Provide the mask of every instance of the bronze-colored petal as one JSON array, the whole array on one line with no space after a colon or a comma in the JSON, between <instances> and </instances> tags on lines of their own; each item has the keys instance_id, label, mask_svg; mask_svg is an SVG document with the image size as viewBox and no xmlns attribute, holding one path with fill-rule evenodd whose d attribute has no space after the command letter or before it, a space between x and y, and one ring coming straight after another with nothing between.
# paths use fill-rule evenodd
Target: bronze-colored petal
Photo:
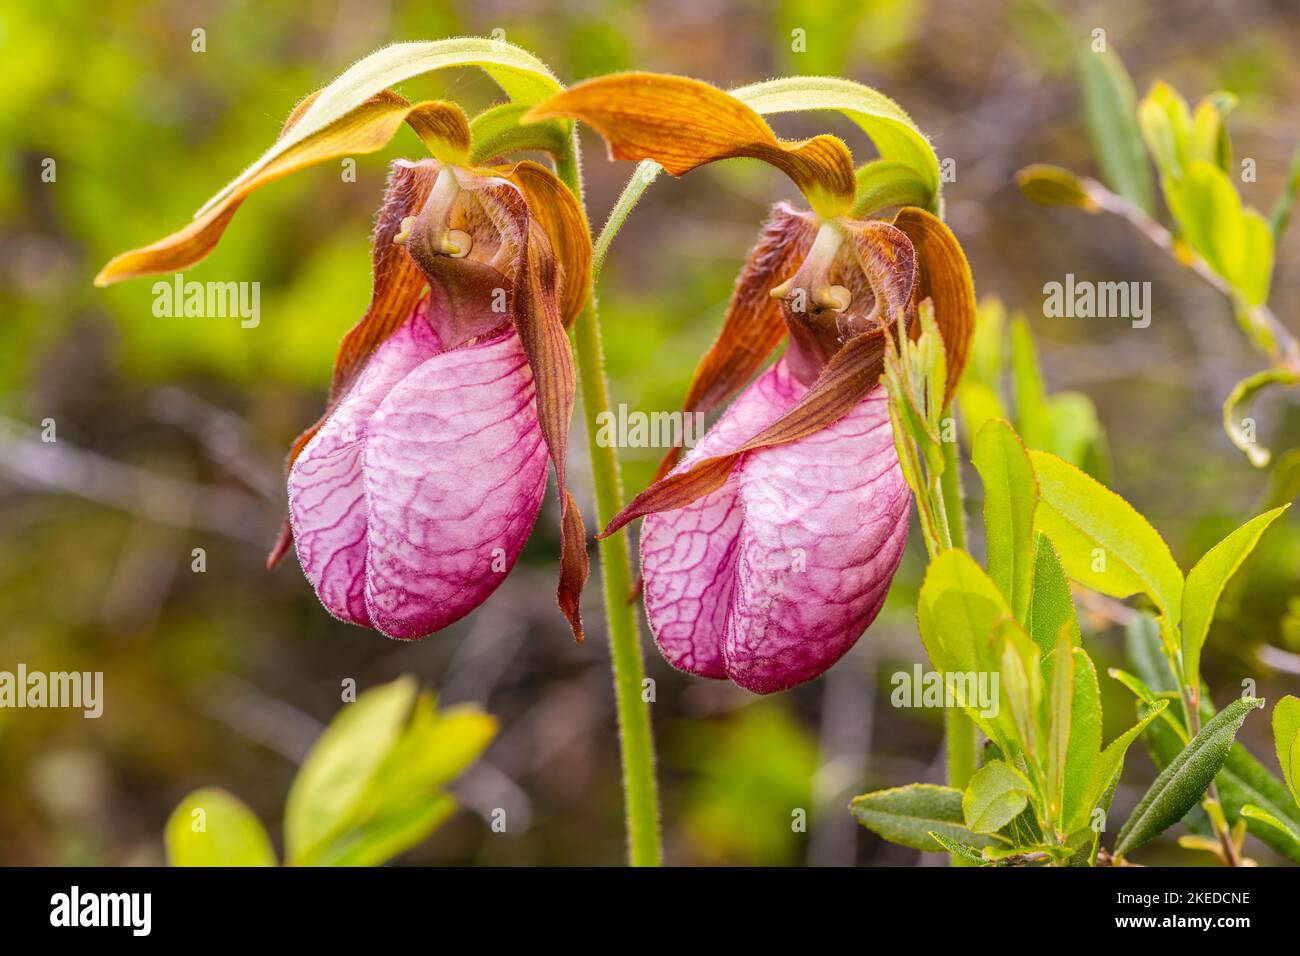
<instances>
[{"instance_id":1,"label":"bronze-colored petal","mask_svg":"<svg viewBox=\"0 0 1300 956\"><path fill-rule=\"evenodd\" d=\"M591 293L593 250L587 219L575 197L550 170L534 162L525 161L495 171L516 184L523 192L531 215L545 231L560 268L560 312L563 323L566 327L572 323L585 305Z\"/></svg>"},{"instance_id":2,"label":"bronze-colored petal","mask_svg":"<svg viewBox=\"0 0 1300 956\"><path fill-rule=\"evenodd\" d=\"M134 276L177 271L195 264L211 252L240 204L254 191L273 181L319 163L349 155L373 152L386 146L403 122L409 123L433 150L445 157L466 155L469 147L468 122L459 107L452 103L428 102L412 105L396 93L386 92L378 94L337 121L284 151L258 170L239 179L221 201L214 204L180 230L148 246L124 253L111 260L94 280L99 287ZM284 131L290 129L310 104L310 96L292 113Z\"/></svg>"},{"instance_id":3,"label":"bronze-colored petal","mask_svg":"<svg viewBox=\"0 0 1300 956\"><path fill-rule=\"evenodd\" d=\"M683 412L708 413L728 400L758 372L786 333L781 302L770 295L771 289L793 273L812 243L817 227L811 214L798 211L785 203L778 203L771 212L758 241L749 254L739 276L718 337L698 364L683 403ZM681 448L672 448L666 453L653 480L658 480L672 470L681 455Z\"/></svg>"},{"instance_id":4,"label":"bronze-colored petal","mask_svg":"<svg viewBox=\"0 0 1300 956\"><path fill-rule=\"evenodd\" d=\"M612 159L655 160L673 175L681 175L704 164L727 158L754 157L777 167L795 182L815 210L827 217L843 214L853 206L856 184L851 155L846 145L835 136L821 135L805 141L781 141L757 112L731 95L700 81L677 76L633 71L584 81L538 105L526 117L529 121L561 116L583 119L605 137Z\"/></svg>"},{"instance_id":5,"label":"bronze-colored petal","mask_svg":"<svg viewBox=\"0 0 1300 956\"><path fill-rule=\"evenodd\" d=\"M830 360L815 383L787 413L733 452L702 459L683 471L671 475L653 484L630 502L609 524L599 537L614 533L631 521L650 513L681 508L722 486L743 454L761 448L788 443L812 434L838 420L862 400L878 383L883 366L887 326L876 330L860 333L846 343Z\"/></svg>"},{"instance_id":6,"label":"bronze-colored petal","mask_svg":"<svg viewBox=\"0 0 1300 956\"><path fill-rule=\"evenodd\" d=\"M947 378L944 403L945 407L950 403L962 376L974 334L977 310L971 270L962 248L949 228L940 219L917 207L906 207L894 218L894 225L907 234L916 250L917 273L914 300L931 299L946 354Z\"/></svg>"}]
</instances>

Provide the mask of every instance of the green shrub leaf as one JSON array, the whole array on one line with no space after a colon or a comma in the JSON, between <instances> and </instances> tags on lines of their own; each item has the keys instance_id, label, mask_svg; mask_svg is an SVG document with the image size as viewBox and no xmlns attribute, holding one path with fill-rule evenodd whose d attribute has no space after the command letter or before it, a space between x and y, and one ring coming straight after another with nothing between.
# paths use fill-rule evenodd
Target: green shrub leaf
<instances>
[{"instance_id":1,"label":"green shrub leaf","mask_svg":"<svg viewBox=\"0 0 1300 956\"><path fill-rule=\"evenodd\" d=\"M1300 851L1300 836L1288 824L1262 809L1252 804L1246 804L1241 809L1241 815L1248 820L1260 823L1278 833Z\"/></svg>"},{"instance_id":2,"label":"green shrub leaf","mask_svg":"<svg viewBox=\"0 0 1300 956\"><path fill-rule=\"evenodd\" d=\"M1015 177L1017 185L1026 197L1037 204L1048 206L1073 206L1095 214L1099 209L1098 205L1088 194L1082 180L1075 174L1063 168L1048 164L1034 164L1018 170Z\"/></svg>"},{"instance_id":3,"label":"green shrub leaf","mask_svg":"<svg viewBox=\"0 0 1300 956\"><path fill-rule=\"evenodd\" d=\"M1116 856L1124 856L1177 822L1200 801L1209 785L1226 760L1236 734L1248 714L1263 705L1261 700L1244 696L1236 700L1211 719L1158 776L1119 833L1115 850Z\"/></svg>"},{"instance_id":4,"label":"green shrub leaf","mask_svg":"<svg viewBox=\"0 0 1300 956\"><path fill-rule=\"evenodd\" d=\"M1067 825L1067 821L1082 817L1085 821L1097 798L1093 790L1093 779L1096 774L1101 751L1102 731L1102 712L1099 686L1095 666L1086 651L1077 647L1073 649L1074 674L1068 747L1065 762L1059 820L1063 831L1070 832L1075 828Z\"/></svg>"},{"instance_id":5,"label":"green shrub leaf","mask_svg":"<svg viewBox=\"0 0 1300 956\"><path fill-rule=\"evenodd\" d=\"M1121 599L1140 592L1147 593L1174 627L1180 614L1183 577L1164 540L1130 504L1073 465L1050 453L1031 450L1029 455L1038 481L1040 498L1035 520L1037 528L1052 539L1068 575L1088 587Z\"/></svg>"},{"instance_id":6,"label":"green shrub leaf","mask_svg":"<svg viewBox=\"0 0 1300 956\"><path fill-rule=\"evenodd\" d=\"M1023 811L1028 802L1031 786L1026 777L1018 770L1003 761L992 761L980 769L970 780L961 802L965 824L975 833L995 833L1005 827Z\"/></svg>"},{"instance_id":7,"label":"green shrub leaf","mask_svg":"<svg viewBox=\"0 0 1300 956\"><path fill-rule=\"evenodd\" d=\"M1300 807L1300 699L1289 695L1281 698L1275 706L1272 719L1272 724L1276 751L1285 782L1298 807Z\"/></svg>"},{"instance_id":8,"label":"green shrub leaf","mask_svg":"<svg viewBox=\"0 0 1300 956\"><path fill-rule=\"evenodd\" d=\"M1054 547L1049 538L1040 533L1035 533L1034 568L1029 609L1025 623L1026 631L1040 648L1045 670L1050 667L1051 656L1062 627L1071 625L1075 645L1079 643L1079 630L1069 584Z\"/></svg>"},{"instance_id":9,"label":"green shrub leaf","mask_svg":"<svg viewBox=\"0 0 1300 956\"><path fill-rule=\"evenodd\" d=\"M1150 169L1138 126L1136 96L1132 82L1121 60L1113 51L1095 52L1088 50L1080 53L1080 66L1087 131L1104 180L1108 186L1150 214L1154 207L1154 194Z\"/></svg>"},{"instance_id":10,"label":"green shrub leaf","mask_svg":"<svg viewBox=\"0 0 1300 956\"><path fill-rule=\"evenodd\" d=\"M291 787L286 804L285 823L286 855L291 864L303 865L332 838L347 827L361 808L371 782L400 738L416 697L416 680L405 677L360 694L355 702L346 705L313 746Z\"/></svg>"},{"instance_id":11,"label":"green shrub leaf","mask_svg":"<svg viewBox=\"0 0 1300 956\"><path fill-rule=\"evenodd\" d=\"M278 865L269 837L257 817L241 800L221 789L206 788L191 793L174 810L165 827L165 841L168 861L171 866L194 867L266 867Z\"/></svg>"},{"instance_id":12,"label":"green shrub leaf","mask_svg":"<svg viewBox=\"0 0 1300 956\"><path fill-rule=\"evenodd\" d=\"M1182 598L1182 653L1185 685L1194 688L1200 687L1199 665L1201 653L1220 596L1229 579L1234 575L1252 551L1268 526L1290 506L1283 506L1261 514L1242 525L1209 550L1188 573Z\"/></svg>"},{"instance_id":13,"label":"green shrub leaf","mask_svg":"<svg viewBox=\"0 0 1300 956\"><path fill-rule=\"evenodd\" d=\"M980 848L1007 842L994 836L974 833L965 825L962 807L962 791L951 788L925 784L912 784L907 786L868 793L854 798L850 809L864 826L891 842L928 852L939 852L944 849L930 834L935 833L963 845Z\"/></svg>"},{"instance_id":14,"label":"green shrub leaf","mask_svg":"<svg viewBox=\"0 0 1300 956\"><path fill-rule=\"evenodd\" d=\"M1030 602L1034 564L1033 521L1038 495L1033 469L1023 444L1009 424L999 419L985 424L975 440L972 459L984 485L984 518L986 533L988 573L1004 594L1016 620L1025 622Z\"/></svg>"}]
</instances>

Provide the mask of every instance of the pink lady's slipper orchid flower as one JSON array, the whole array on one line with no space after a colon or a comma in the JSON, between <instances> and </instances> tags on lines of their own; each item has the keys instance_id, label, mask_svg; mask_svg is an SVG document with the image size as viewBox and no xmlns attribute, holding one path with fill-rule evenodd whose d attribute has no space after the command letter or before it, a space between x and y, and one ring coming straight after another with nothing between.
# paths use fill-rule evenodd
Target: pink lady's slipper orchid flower
<instances>
[{"instance_id":1,"label":"pink lady's slipper orchid flower","mask_svg":"<svg viewBox=\"0 0 1300 956\"><path fill-rule=\"evenodd\" d=\"M395 163L374 233L374 287L368 312L341 342L326 415L297 441L290 455L288 527L268 562L272 566L293 543L304 573L327 610L336 617L403 640L424 637L467 615L495 590L516 561L542 508L549 461L555 468L561 505L562 539L560 605L581 640L578 598L587 573L583 523L565 482L566 443L577 378L564 327L583 307L591 281L591 245L583 213L553 172L533 162L481 167L497 147L486 143L476 152L465 115L453 103L412 104L387 90L246 173L179 232L149 247L116 257L101 273L98 283L189 266L210 252L240 202L262 184L310 164L383 147L405 121L422 136L435 158ZM311 108L310 98L291 115L282 139Z\"/></svg>"},{"instance_id":2,"label":"pink lady's slipper orchid flower","mask_svg":"<svg viewBox=\"0 0 1300 956\"><path fill-rule=\"evenodd\" d=\"M822 674L849 649L877 616L904 549L911 495L899 465L885 392L879 384L886 338L931 298L947 353L950 383L959 379L974 323L974 294L964 256L943 222L919 207L900 208L891 221L861 218L855 211L855 174L847 147L831 135L800 142L782 142L747 104L704 83L639 72L586 81L538 106L531 117L579 117L603 135L614 159L654 160L675 176L717 159L748 156L779 167L800 187L815 211L777 205L742 271L719 338L701 361L684 404L686 412L711 412L740 391L700 443L679 461L670 453L656 481L609 524L606 535L642 515L641 566L647 615L658 646L671 665L699 676L728 679L758 694L783 690ZM759 370L784 337L786 352L764 371Z\"/></svg>"}]
</instances>

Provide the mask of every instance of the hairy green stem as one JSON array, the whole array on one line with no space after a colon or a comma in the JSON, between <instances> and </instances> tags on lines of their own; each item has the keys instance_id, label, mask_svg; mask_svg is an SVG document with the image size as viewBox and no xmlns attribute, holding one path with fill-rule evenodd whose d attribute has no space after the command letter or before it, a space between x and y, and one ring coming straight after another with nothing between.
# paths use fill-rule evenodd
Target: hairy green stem
<instances>
[{"instance_id":1,"label":"hairy green stem","mask_svg":"<svg viewBox=\"0 0 1300 956\"><path fill-rule=\"evenodd\" d=\"M635 602L628 601L633 585L626 533L621 531L597 542L615 693L620 742L629 862L635 866L658 866L661 862L660 826L653 737L648 700L644 695L644 670ZM598 527L604 528L623 505L620 468L615 448L597 442L599 414L610 410L595 290L574 325L573 338L577 360L583 415L591 461ZM581 174L575 138L567 155L557 161L557 174L584 207Z\"/></svg>"}]
</instances>

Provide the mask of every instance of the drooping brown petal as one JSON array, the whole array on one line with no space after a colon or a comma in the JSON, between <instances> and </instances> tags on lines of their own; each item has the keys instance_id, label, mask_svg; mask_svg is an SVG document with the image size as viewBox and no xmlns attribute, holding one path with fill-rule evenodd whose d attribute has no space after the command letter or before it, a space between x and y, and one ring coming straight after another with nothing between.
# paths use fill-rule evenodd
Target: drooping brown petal
<instances>
[{"instance_id":1,"label":"drooping brown petal","mask_svg":"<svg viewBox=\"0 0 1300 956\"><path fill-rule=\"evenodd\" d=\"M514 322L535 380L538 418L556 474L558 495L561 506L561 577L556 599L580 643L583 633L579 610L580 596L589 571L584 525L578 508L568 488L566 468L569 431L576 394L576 370L571 347L559 313L559 269L547 235L540 223L533 220L522 190L505 179L483 176L461 177L461 187L475 191L484 211L497 225L505 243L516 244L526 252L516 259L512 302Z\"/></svg>"},{"instance_id":2,"label":"drooping brown petal","mask_svg":"<svg viewBox=\"0 0 1300 956\"><path fill-rule=\"evenodd\" d=\"M585 305L591 291L593 254L591 236L586 218L575 197L550 170L534 162L525 161L495 171L516 184L523 192L531 215L545 231L560 267L560 314L565 327L572 323Z\"/></svg>"},{"instance_id":3,"label":"drooping brown petal","mask_svg":"<svg viewBox=\"0 0 1300 956\"><path fill-rule=\"evenodd\" d=\"M468 121L456 104L431 101L413 105L398 95L385 90L329 126L295 144L260 169L239 179L222 199L178 231L150 245L121 254L109 262L94 280L101 287L129 277L180 270L197 263L212 251L240 204L254 191L275 180L325 161L349 155L374 152L384 147L404 122L412 126L431 149L444 158L465 156L469 147ZM311 97L299 104L285 125L288 131L310 104Z\"/></svg>"},{"instance_id":4,"label":"drooping brown petal","mask_svg":"<svg viewBox=\"0 0 1300 956\"><path fill-rule=\"evenodd\" d=\"M812 215L797 210L785 203L778 203L773 209L739 276L718 337L698 364L683 403L683 411L707 414L728 400L755 375L785 334L781 303L770 295L771 290L793 272L812 243L816 228ZM681 447L673 447L665 456L655 476L655 482L673 469L681 454Z\"/></svg>"},{"instance_id":5,"label":"drooping brown petal","mask_svg":"<svg viewBox=\"0 0 1300 956\"><path fill-rule=\"evenodd\" d=\"M633 520L651 513L681 508L721 487L742 455L755 449L788 443L814 433L836 421L857 405L878 382L883 367L885 328L858 334L843 346L824 368L821 375L795 406L778 420L731 453L702 459L691 467L660 480L635 497L609 524L599 537L613 534Z\"/></svg>"},{"instance_id":6,"label":"drooping brown petal","mask_svg":"<svg viewBox=\"0 0 1300 956\"><path fill-rule=\"evenodd\" d=\"M393 165L384 201L377 216L372 247L373 288L366 314L345 335L340 344L325 412L318 421L300 435L291 446L286 462L286 472L348 391L354 379L374 352L411 314L426 290L427 280L402 246L392 241L401 229L402 220L418 211L427 198L437 173L437 166L429 161L414 163L399 161ZM287 519L267 560L267 567L272 569L287 552L293 541Z\"/></svg>"},{"instance_id":7,"label":"drooping brown petal","mask_svg":"<svg viewBox=\"0 0 1300 956\"><path fill-rule=\"evenodd\" d=\"M795 182L815 210L827 217L842 214L852 207L856 188L852 157L846 145L835 136L821 135L805 141L781 141L758 113L735 97L701 81L676 76L632 71L584 81L538 105L524 117L527 121L562 116L585 120L606 139L612 159L655 160L673 175L681 175L704 164L727 158L752 157L776 166Z\"/></svg>"},{"instance_id":8,"label":"drooping brown petal","mask_svg":"<svg viewBox=\"0 0 1300 956\"><path fill-rule=\"evenodd\" d=\"M908 235L916 251L917 277L914 298L918 301L927 297L931 299L946 354L947 382L945 389L945 407L950 403L962 376L974 334L977 310L972 274L963 250L950 229L940 219L917 207L906 207L894 218L894 225Z\"/></svg>"}]
</instances>

